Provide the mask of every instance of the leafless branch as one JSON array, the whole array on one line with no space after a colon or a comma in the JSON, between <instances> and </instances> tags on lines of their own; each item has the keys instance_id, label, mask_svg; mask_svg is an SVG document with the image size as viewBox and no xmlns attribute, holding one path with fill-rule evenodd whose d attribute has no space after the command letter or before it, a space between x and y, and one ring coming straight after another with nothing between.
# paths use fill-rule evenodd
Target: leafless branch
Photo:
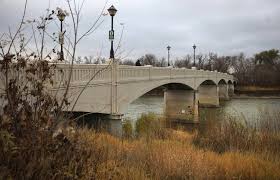
<instances>
[{"instance_id":1,"label":"leafless branch","mask_svg":"<svg viewBox=\"0 0 280 180\"><path fill-rule=\"evenodd\" d=\"M28 0L25 0L24 10L23 13L21 21L19 27L16 32L14 36L13 37L8 49L7 53L9 53L11 48L14 43L14 41L16 38L18 34L21 30L22 26L23 26L26 13L27 5Z\"/></svg>"},{"instance_id":2,"label":"leafless branch","mask_svg":"<svg viewBox=\"0 0 280 180\"><path fill-rule=\"evenodd\" d=\"M34 40L36 48L38 55L39 57L39 50L37 41L35 29L34 30L34 26L32 23L32 30L33 34L32 32Z\"/></svg>"},{"instance_id":3,"label":"leafless branch","mask_svg":"<svg viewBox=\"0 0 280 180\"><path fill-rule=\"evenodd\" d=\"M120 45L123 37L124 29L124 25L122 25L122 29L121 34L117 47L115 51L116 54L120 48Z\"/></svg>"},{"instance_id":4,"label":"leafless branch","mask_svg":"<svg viewBox=\"0 0 280 180\"><path fill-rule=\"evenodd\" d=\"M108 0L106 0L106 1L101 12L96 20L88 30L84 33L82 35L78 40L77 43L79 43L84 37L89 35L95 31L97 29L95 28L98 23L100 24L97 26L100 26L103 22L102 20L102 23L99 23L99 22L100 20L103 15L103 14L108 2Z\"/></svg>"}]
</instances>

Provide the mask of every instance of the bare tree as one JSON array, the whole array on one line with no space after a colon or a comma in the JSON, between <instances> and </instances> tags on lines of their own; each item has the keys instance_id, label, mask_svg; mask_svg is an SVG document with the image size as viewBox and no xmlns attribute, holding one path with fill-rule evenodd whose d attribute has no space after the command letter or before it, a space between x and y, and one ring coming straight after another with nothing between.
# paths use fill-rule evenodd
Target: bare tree
<instances>
[{"instance_id":1,"label":"bare tree","mask_svg":"<svg viewBox=\"0 0 280 180\"><path fill-rule=\"evenodd\" d=\"M187 68L191 68L191 62L192 56L190 55L188 55L186 56L181 59L177 59L175 62L175 67L182 68L182 67Z\"/></svg>"},{"instance_id":2,"label":"bare tree","mask_svg":"<svg viewBox=\"0 0 280 180\"><path fill-rule=\"evenodd\" d=\"M84 56L84 63L87 64L93 64L94 62L93 58L94 60L93 56Z\"/></svg>"},{"instance_id":3,"label":"bare tree","mask_svg":"<svg viewBox=\"0 0 280 180\"><path fill-rule=\"evenodd\" d=\"M156 66L161 67L166 67L167 66L167 62L165 58L163 57L160 59L159 60Z\"/></svg>"},{"instance_id":4,"label":"bare tree","mask_svg":"<svg viewBox=\"0 0 280 180\"><path fill-rule=\"evenodd\" d=\"M149 65L156 66L158 60L157 59L155 55L153 54L147 54L145 55L140 58L139 59L142 65Z\"/></svg>"},{"instance_id":5,"label":"bare tree","mask_svg":"<svg viewBox=\"0 0 280 180\"><path fill-rule=\"evenodd\" d=\"M47 9L46 13L37 20L26 20L25 17L27 6L27 0L26 0L22 18L15 33L10 29L8 33L3 33L0 37L0 66L1 70L0 83L1 87L0 91L1 97L1 116L0 121L2 122L3 118L11 120L12 124L11 132L15 133L19 133L20 123L24 122L28 119L32 119L28 125L29 128L34 129L41 127L49 126L52 114L55 120L61 119L63 110L71 104L68 101L68 96L73 70L74 62L81 61L81 57L76 58L76 53L78 46L82 39L94 32L100 25L103 21L102 18L104 13L105 5L96 21L90 26L88 30L81 34L78 34L82 8L84 4L84 0L79 4L75 1L66 1L69 9L69 16L71 17L73 30L73 35L69 34L65 34L66 40L64 49L69 60L69 67L70 73L66 74L64 70L58 69L56 63L49 63L49 60L56 60L58 40L57 33L50 33L48 28L50 24L56 24L56 16L58 12L64 12L67 16L68 12L59 8L53 10ZM53 93L48 90L50 86L54 85L53 75L56 70L61 80L56 87L63 93L63 97L59 101L57 98L57 93ZM109 65L103 69L94 74L79 93L73 104L72 109L73 110L80 96L97 74L111 66ZM54 42L52 46L46 46L47 38ZM35 46L35 50L28 46L33 39ZM28 28L31 29L32 35L26 37L26 33ZM61 85L65 87L65 91L60 89Z\"/></svg>"},{"instance_id":6,"label":"bare tree","mask_svg":"<svg viewBox=\"0 0 280 180\"><path fill-rule=\"evenodd\" d=\"M132 60L128 59L125 60L120 62L121 65L127 65L134 66L135 64Z\"/></svg>"}]
</instances>

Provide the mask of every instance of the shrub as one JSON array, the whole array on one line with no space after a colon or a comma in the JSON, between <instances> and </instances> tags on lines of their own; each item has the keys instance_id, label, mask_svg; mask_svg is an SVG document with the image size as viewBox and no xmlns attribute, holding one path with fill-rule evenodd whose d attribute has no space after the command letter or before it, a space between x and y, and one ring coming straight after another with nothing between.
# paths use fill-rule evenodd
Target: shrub
<instances>
[{"instance_id":1,"label":"shrub","mask_svg":"<svg viewBox=\"0 0 280 180\"><path fill-rule=\"evenodd\" d=\"M153 113L149 113L147 114L142 114L140 118L137 120L136 125L136 135L139 137L151 137L160 138L164 139L168 137L168 132L163 125L164 122L162 118L159 117Z\"/></svg>"},{"instance_id":2,"label":"shrub","mask_svg":"<svg viewBox=\"0 0 280 180\"><path fill-rule=\"evenodd\" d=\"M122 135L123 137L128 139L133 137L133 129L132 124L130 119L126 119L123 121L122 128Z\"/></svg>"}]
</instances>

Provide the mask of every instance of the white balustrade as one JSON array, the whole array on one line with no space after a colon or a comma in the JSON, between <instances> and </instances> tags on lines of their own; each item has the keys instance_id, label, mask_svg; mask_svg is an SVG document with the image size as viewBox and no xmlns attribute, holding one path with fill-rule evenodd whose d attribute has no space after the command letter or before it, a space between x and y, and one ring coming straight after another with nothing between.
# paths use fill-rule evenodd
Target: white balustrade
<instances>
[{"instance_id":1,"label":"white balustrade","mask_svg":"<svg viewBox=\"0 0 280 180\"><path fill-rule=\"evenodd\" d=\"M136 66L118 65L117 68L117 73L112 76L117 76L117 81L120 82L129 81L150 80L154 80L170 78L193 78L195 77L206 78L212 77L229 79L233 77L229 74L212 71L198 70L181 68L159 67L140 66ZM73 69L71 83L76 84L83 84L87 82L92 79L91 83L107 83L111 82L111 74L112 66L108 65L89 65L81 64L83 65L78 65L74 64ZM54 79L57 85L61 82L66 81L69 76L70 72L70 65L62 64L58 64L56 69L54 71Z\"/></svg>"}]
</instances>

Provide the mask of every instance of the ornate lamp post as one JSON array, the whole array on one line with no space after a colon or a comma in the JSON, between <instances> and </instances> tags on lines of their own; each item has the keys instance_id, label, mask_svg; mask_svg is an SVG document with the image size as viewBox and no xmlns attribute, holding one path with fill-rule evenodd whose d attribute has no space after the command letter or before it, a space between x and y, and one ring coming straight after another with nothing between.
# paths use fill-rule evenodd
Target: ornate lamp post
<instances>
[{"instance_id":1,"label":"ornate lamp post","mask_svg":"<svg viewBox=\"0 0 280 180\"><path fill-rule=\"evenodd\" d=\"M168 66L170 66L170 51L171 47L169 46L167 46L168 54Z\"/></svg>"},{"instance_id":2,"label":"ornate lamp post","mask_svg":"<svg viewBox=\"0 0 280 180\"><path fill-rule=\"evenodd\" d=\"M66 16L65 12L63 10L59 9L57 15L57 16L61 23L61 28L59 36L59 43L61 46L61 48L59 60L63 61L64 59L63 47L64 41L64 37L63 26L63 22Z\"/></svg>"},{"instance_id":3,"label":"ornate lamp post","mask_svg":"<svg viewBox=\"0 0 280 180\"><path fill-rule=\"evenodd\" d=\"M194 61L193 66L196 67L196 62L195 51L197 46L195 44L193 45L194 53Z\"/></svg>"},{"instance_id":4,"label":"ornate lamp post","mask_svg":"<svg viewBox=\"0 0 280 180\"><path fill-rule=\"evenodd\" d=\"M108 9L108 11L111 17L111 30L109 32L109 39L111 42L110 58L110 59L114 59L114 51L113 47L114 35L113 23L113 19L117 11L113 5Z\"/></svg>"}]
</instances>

